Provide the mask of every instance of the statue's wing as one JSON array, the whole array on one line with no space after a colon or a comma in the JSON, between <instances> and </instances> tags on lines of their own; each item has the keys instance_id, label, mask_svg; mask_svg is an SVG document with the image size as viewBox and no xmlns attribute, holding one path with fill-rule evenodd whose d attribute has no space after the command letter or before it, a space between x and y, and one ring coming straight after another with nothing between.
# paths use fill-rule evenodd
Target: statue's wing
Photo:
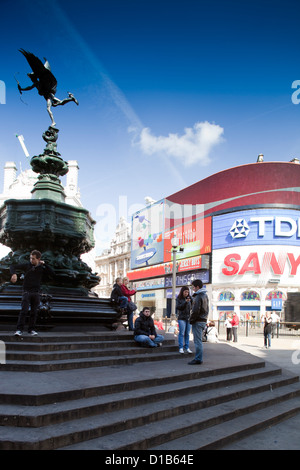
<instances>
[{"instance_id":1,"label":"statue's wing","mask_svg":"<svg viewBox=\"0 0 300 470\"><path fill-rule=\"evenodd\" d=\"M48 67L45 67L41 60L32 53L23 49L18 50L24 55L34 74L37 79L39 79L41 87L45 93L51 93L55 94L56 91L57 81L56 79Z\"/></svg>"}]
</instances>

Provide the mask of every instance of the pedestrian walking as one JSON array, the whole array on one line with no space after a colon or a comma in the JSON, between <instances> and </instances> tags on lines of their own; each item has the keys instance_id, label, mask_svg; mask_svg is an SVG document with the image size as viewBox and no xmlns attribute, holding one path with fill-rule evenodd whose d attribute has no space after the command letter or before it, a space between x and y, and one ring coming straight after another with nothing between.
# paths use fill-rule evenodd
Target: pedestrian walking
<instances>
[{"instance_id":1,"label":"pedestrian walking","mask_svg":"<svg viewBox=\"0 0 300 470\"><path fill-rule=\"evenodd\" d=\"M238 340L238 331L239 319L238 315L234 311L231 322L232 326L233 340L233 342L237 342Z\"/></svg>"},{"instance_id":2,"label":"pedestrian walking","mask_svg":"<svg viewBox=\"0 0 300 470\"><path fill-rule=\"evenodd\" d=\"M271 347L271 343L272 325L272 321L271 314L270 312L266 312L266 314L264 318L264 326L263 330L264 336L264 345L266 349Z\"/></svg>"},{"instance_id":3,"label":"pedestrian walking","mask_svg":"<svg viewBox=\"0 0 300 470\"><path fill-rule=\"evenodd\" d=\"M231 322L232 318L232 316L229 312L225 321L224 325L226 329L226 337L227 341L231 341L232 339L232 326Z\"/></svg>"}]
</instances>

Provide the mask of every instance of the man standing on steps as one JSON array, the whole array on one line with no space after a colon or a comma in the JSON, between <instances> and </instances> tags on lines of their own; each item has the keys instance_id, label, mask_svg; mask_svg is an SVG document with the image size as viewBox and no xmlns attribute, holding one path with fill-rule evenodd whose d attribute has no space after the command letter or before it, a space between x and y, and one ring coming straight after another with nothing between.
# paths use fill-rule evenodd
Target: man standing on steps
<instances>
[{"instance_id":1,"label":"man standing on steps","mask_svg":"<svg viewBox=\"0 0 300 470\"><path fill-rule=\"evenodd\" d=\"M192 310L190 318L190 322L192 326L195 348L195 358L187 364L193 365L202 364L203 360L203 352L202 335L204 330L206 326L209 310L209 302L206 289L203 285L201 280L196 279L192 283L192 287L194 291L193 298Z\"/></svg>"},{"instance_id":2,"label":"man standing on steps","mask_svg":"<svg viewBox=\"0 0 300 470\"><path fill-rule=\"evenodd\" d=\"M21 309L18 319L16 336L22 336L26 318L30 306L30 312L28 329L28 333L33 336L37 335L35 328L37 314L40 303L40 288L43 275L47 274L54 278L55 274L54 271L41 260L41 253L34 249L30 254L30 261L29 263L13 265L10 268L11 278L11 282L14 283L17 281L17 276L16 271L22 271L24 274L23 289Z\"/></svg>"}]
</instances>

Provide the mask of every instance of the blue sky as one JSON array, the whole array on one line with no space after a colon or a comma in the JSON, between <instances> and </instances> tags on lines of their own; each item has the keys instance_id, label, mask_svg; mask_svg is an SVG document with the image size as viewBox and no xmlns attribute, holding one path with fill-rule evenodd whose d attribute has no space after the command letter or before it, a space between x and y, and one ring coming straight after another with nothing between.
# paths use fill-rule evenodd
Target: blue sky
<instances>
[{"instance_id":1,"label":"blue sky","mask_svg":"<svg viewBox=\"0 0 300 470\"><path fill-rule=\"evenodd\" d=\"M120 215L126 215L144 205L145 195L158 200L221 170L234 166L255 162L258 154L263 153L266 161L287 161L300 156L300 105L292 103L292 83L300 78L300 60L299 56L300 34L299 22L300 4L295 0L228 1L178 0L88 0L84 1L58 0L0 0L1 30L1 56L0 79L5 85L5 103L0 103L0 166L10 159L24 169L30 166L14 134L22 134L31 157L41 153L44 147L41 134L51 124L44 99L34 90L23 94L21 102L14 77L24 86L29 86L29 66L18 49L23 48L42 58L47 58L58 81L57 97L63 99L71 90L79 101L78 107L73 103L53 109L59 130L58 150L64 160L77 159L80 168L79 181L82 202L97 222L95 232L100 248L107 242Z\"/></svg>"}]
</instances>

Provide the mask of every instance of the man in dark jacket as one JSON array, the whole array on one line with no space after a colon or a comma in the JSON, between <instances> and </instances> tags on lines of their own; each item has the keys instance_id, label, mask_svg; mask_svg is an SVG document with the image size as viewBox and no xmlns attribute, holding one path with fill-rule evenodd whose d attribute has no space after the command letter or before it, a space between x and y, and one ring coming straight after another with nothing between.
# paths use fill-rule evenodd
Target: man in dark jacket
<instances>
[{"instance_id":1,"label":"man in dark jacket","mask_svg":"<svg viewBox=\"0 0 300 470\"><path fill-rule=\"evenodd\" d=\"M41 254L38 250L33 250L30 255L30 261L29 263L13 265L10 268L11 278L11 282L14 283L17 281L17 276L16 271L20 271L24 273L23 289L21 309L18 319L16 336L21 336L25 325L26 316L30 307L30 313L28 329L28 333L33 336L37 335L35 328L37 314L40 303L40 290L42 278L45 273L53 277L55 276L54 271L41 260Z\"/></svg>"},{"instance_id":2,"label":"man in dark jacket","mask_svg":"<svg viewBox=\"0 0 300 470\"><path fill-rule=\"evenodd\" d=\"M152 319L149 307L144 307L138 318L136 319L134 327L134 340L139 343L145 346L152 347L156 347L161 345L164 340L164 336L157 334L153 319Z\"/></svg>"},{"instance_id":3,"label":"man in dark jacket","mask_svg":"<svg viewBox=\"0 0 300 470\"><path fill-rule=\"evenodd\" d=\"M203 360L203 354L202 335L204 330L206 326L209 310L209 302L206 289L203 285L201 280L196 279L192 283L192 287L194 291L193 298L192 311L190 321L192 328L194 338L195 350L195 357L189 364L193 365L196 364L202 364Z\"/></svg>"},{"instance_id":4,"label":"man in dark jacket","mask_svg":"<svg viewBox=\"0 0 300 470\"><path fill-rule=\"evenodd\" d=\"M113 289L111 293L111 300L118 308L123 310L124 312L127 307L128 303L128 299L127 298L123 293L121 289L122 281L122 279L123 278L119 277L115 279L115 284L113 285Z\"/></svg>"}]
</instances>

